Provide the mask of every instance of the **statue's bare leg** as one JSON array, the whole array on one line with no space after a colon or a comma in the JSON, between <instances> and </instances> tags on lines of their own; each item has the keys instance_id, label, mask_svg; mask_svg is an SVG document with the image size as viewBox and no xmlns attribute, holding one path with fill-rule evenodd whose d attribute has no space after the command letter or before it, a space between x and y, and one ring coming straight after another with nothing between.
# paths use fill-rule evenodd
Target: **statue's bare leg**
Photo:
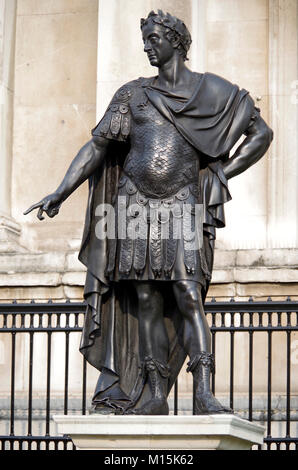
<instances>
[{"instance_id":1,"label":"statue's bare leg","mask_svg":"<svg viewBox=\"0 0 298 470\"><path fill-rule=\"evenodd\" d=\"M140 408L132 411L137 414L146 414L151 415L168 414L169 410L167 402L167 393L169 370L167 366L169 345L168 335L165 326L163 315L163 297L155 282L143 282L137 281L134 283L138 300L138 317L139 329L140 357L143 363L144 371L147 377L151 392L151 399Z\"/></svg>"},{"instance_id":2,"label":"statue's bare leg","mask_svg":"<svg viewBox=\"0 0 298 470\"><path fill-rule=\"evenodd\" d=\"M228 408L223 407L213 395L210 386L210 380L212 371L214 371L214 360L211 351L211 336L209 326L204 311L201 292L201 287L199 283L192 281L183 280L174 282L173 289L177 304L180 311L184 318L184 347L190 359L187 370L193 373L195 396L195 414L227 413L233 411Z\"/></svg>"},{"instance_id":3,"label":"statue's bare leg","mask_svg":"<svg viewBox=\"0 0 298 470\"><path fill-rule=\"evenodd\" d=\"M140 340L140 354L142 361L146 356L150 356L161 361L166 363L168 359L169 342L163 316L163 297L155 282L145 282L137 281L133 283L136 290L138 302L138 317Z\"/></svg>"}]
</instances>

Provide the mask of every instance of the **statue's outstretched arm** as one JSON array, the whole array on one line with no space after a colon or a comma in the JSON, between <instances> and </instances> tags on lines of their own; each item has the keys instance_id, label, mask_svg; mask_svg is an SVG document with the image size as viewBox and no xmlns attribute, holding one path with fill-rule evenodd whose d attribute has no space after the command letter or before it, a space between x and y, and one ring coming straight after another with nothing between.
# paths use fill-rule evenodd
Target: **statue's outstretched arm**
<instances>
[{"instance_id":1,"label":"statue's outstretched arm","mask_svg":"<svg viewBox=\"0 0 298 470\"><path fill-rule=\"evenodd\" d=\"M227 179L231 178L243 172L259 160L266 152L273 138L273 132L258 113L257 116L251 122L246 132L246 138L238 148L233 156L224 163L223 169Z\"/></svg>"},{"instance_id":2,"label":"statue's outstretched arm","mask_svg":"<svg viewBox=\"0 0 298 470\"><path fill-rule=\"evenodd\" d=\"M73 160L63 179L63 180L55 192L47 196L37 203L34 204L24 212L25 215L35 209L39 208L37 216L40 220L44 220L43 212L46 212L49 217L53 217L58 214L62 202L67 199L69 195L87 179L92 175L95 170L99 167L105 157L108 140L100 137L94 137L84 145Z\"/></svg>"}]
</instances>

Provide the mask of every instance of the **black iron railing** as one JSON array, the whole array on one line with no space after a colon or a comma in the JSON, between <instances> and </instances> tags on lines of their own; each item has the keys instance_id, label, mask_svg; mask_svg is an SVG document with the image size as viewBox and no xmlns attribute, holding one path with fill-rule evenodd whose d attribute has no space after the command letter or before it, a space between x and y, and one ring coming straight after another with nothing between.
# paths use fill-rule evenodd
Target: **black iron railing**
<instances>
[{"instance_id":1,"label":"black iron railing","mask_svg":"<svg viewBox=\"0 0 298 470\"><path fill-rule=\"evenodd\" d=\"M0 304L0 338L3 342L2 351L5 359L2 363L3 370L2 375L8 382L7 387L2 390L2 408L0 418L0 449L5 450L17 449L58 450L75 449L70 439L66 436L56 436L51 419L53 412L86 414L87 406L87 365L84 359L80 357L81 369L80 391L73 397L72 386L69 382L71 372L70 359L78 350L71 341L72 337L81 333L83 324L85 304L73 302L57 303L49 301L48 303L22 303ZM239 358L235 348L235 342L241 333L248 335L248 350L246 356L241 359L247 363L247 389L242 404L236 412L251 421L258 420L267 426L263 449L297 449L298 440L293 430L297 417L294 400L298 399L291 388L291 375L293 366L291 345L298 343L293 336L298 332L298 302L289 300L276 302L269 299L263 302L218 302L214 300L205 304L206 313L211 329L213 354L218 358L224 354L229 357L229 371L228 398L230 407L235 408L237 400L235 396L235 386L238 370L235 364ZM52 381L56 373L53 363L53 339L57 333L64 336L61 361L64 371L60 378L62 391L58 401L52 392ZM284 387L284 405L282 409L272 402L273 393L272 388L274 361L278 355L278 366L282 369L285 380ZM262 374L266 375L265 401L255 410L256 395L254 389L254 368L257 362L258 367L262 364ZM17 383L20 373L18 366L21 353L23 365L28 360L28 375L22 383L21 392ZM42 372L44 380L43 389L36 398L35 376L37 365ZM285 335L285 352L276 351L273 339L279 334ZM178 383L176 383L173 394L173 413L178 414L180 410ZM256 352L260 355L260 348L255 347L256 335L262 333L266 347L261 357L256 357ZM227 352L219 349L217 342L218 334L226 333ZM45 351L38 356L40 350L36 344L38 335L45 335L42 341ZM281 430L273 432L272 426L279 421ZM213 375L212 388L215 393L216 381ZM26 338L21 345L17 340ZM38 375L37 382L43 380Z\"/></svg>"}]
</instances>

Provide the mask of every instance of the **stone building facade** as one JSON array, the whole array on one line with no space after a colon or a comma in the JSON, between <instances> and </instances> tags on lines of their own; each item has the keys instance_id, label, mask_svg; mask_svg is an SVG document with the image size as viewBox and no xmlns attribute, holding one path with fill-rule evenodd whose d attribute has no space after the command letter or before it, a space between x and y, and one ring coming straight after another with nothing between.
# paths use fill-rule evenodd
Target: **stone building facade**
<instances>
[{"instance_id":1,"label":"stone building facade","mask_svg":"<svg viewBox=\"0 0 298 470\"><path fill-rule=\"evenodd\" d=\"M266 299L269 295L273 299L298 298L298 28L298 5L296 0L124 0L0 0L0 83L1 87L0 140L0 302L40 301L82 300L85 271L77 258L83 226L87 194L87 183L83 184L64 204L57 218L39 221L34 214L24 216L23 211L32 204L56 189L77 151L90 137L90 131L101 116L114 92L123 83L140 76L149 76L155 73L147 62L139 29L139 19L147 15L150 10L160 8L182 18L191 30L193 39L189 65L192 70L216 73L249 90L264 118L274 130L275 138L268 153L252 168L229 183L233 200L226 205L226 228L218 230L213 277L209 295L224 300ZM218 373L218 390L223 393L226 389L225 374L223 370ZM261 395L264 391L262 374L256 374L255 389ZM284 392L283 379L277 374L274 384L276 394ZM246 369L239 364L239 383L235 385L239 393L244 393L241 381ZM20 369L18 377L20 394L26 381ZM191 389L190 378L185 376L182 389L186 392ZM80 386L80 378L73 376L73 394ZM42 376L43 351L35 374ZM96 379L96 371L90 371L91 390ZM245 355L245 340L239 340L238 348ZM58 373L52 385L59 393ZM3 397L9 387L4 381L1 385ZM59 339L52 354L59 356ZM4 352L0 366L5 368L6 361ZM284 338L280 336L280 348L284 348ZM19 354L24 350L24 345L19 343ZM264 352L261 340L258 348Z\"/></svg>"}]
</instances>

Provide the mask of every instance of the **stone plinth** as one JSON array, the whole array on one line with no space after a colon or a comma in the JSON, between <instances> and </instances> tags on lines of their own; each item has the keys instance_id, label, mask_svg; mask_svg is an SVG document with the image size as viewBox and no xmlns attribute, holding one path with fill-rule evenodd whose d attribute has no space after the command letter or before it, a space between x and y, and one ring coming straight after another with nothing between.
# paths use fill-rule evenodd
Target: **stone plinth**
<instances>
[{"instance_id":1,"label":"stone plinth","mask_svg":"<svg viewBox=\"0 0 298 470\"><path fill-rule=\"evenodd\" d=\"M94 414L85 416L75 415L59 415L53 416L59 434L68 435L79 450L173 450L177 449L182 450L249 450L253 444L262 444L264 431L263 427L229 414L221 415L191 416L134 416L98 415Z\"/></svg>"}]
</instances>

